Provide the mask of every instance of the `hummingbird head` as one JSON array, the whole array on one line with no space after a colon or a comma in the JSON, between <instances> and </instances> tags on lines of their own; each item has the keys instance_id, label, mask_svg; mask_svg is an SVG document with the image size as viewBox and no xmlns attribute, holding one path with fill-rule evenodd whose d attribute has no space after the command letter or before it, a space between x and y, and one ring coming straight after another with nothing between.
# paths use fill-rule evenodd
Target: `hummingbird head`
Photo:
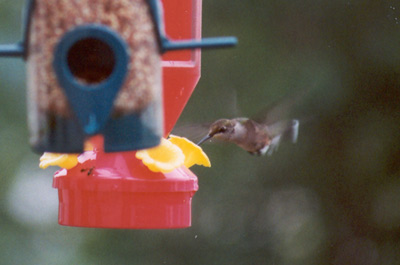
<instances>
[{"instance_id":1,"label":"hummingbird head","mask_svg":"<svg viewBox=\"0 0 400 265\"><path fill-rule=\"evenodd\" d=\"M214 137L221 140L229 140L234 132L235 130L236 121L235 120L225 119L220 119L211 124L208 134L202 139L198 142L198 146L199 145L208 140Z\"/></svg>"}]
</instances>

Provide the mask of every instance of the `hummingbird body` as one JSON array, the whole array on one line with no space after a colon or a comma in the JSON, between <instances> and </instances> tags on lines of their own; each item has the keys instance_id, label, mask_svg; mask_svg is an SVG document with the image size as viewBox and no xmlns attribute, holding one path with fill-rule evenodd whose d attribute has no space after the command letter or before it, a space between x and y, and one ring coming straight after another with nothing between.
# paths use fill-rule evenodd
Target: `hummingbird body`
<instances>
[{"instance_id":1,"label":"hummingbird body","mask_svg":"<svg viewBox=\"0 0 400 265\"><path fill-rule=\"evenodd\" d=\"M248 118L235 118L233 119L220 119L211 124L208 134L197 144L200 144L209 139L213 138L224 141L234 143L251 154L260 155L266 154L271 155L278 147L282 139L283 140L291 140L294 144L297 140L298 130L299 124L298 120L282 121L269 125L257 122Z\"/></svg>"}]
</instances>

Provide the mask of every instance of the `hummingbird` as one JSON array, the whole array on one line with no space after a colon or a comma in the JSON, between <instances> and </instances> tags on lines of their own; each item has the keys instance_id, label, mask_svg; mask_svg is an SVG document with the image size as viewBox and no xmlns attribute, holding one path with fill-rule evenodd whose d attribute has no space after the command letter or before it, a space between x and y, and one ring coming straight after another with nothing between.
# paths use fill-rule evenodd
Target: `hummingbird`
<instances>
[{"instance_id":1,"label":"hummingbird","mask_svg":"<svg viewBox=\"0 0 400 265\"><path fill-rule=\"evenodd\" d=\"M197 143L199 145L212 138L233 143L237 145L251 154L256 155L272 155L273 152L277 150L282 140L290 140L293 144L297 142L299 127L299 120L294 119L285 121L279 121L269 125L257 122L249 118L235 118L231 119L219 119L211 124L208 134Z\"/></svg>"},{"instance_id":2,"label":"hummingbird","mask_svg":"<svg viewBox=\"0 0 400 265\"><path fill-rule=\"evenodd\" d=\"M200 145L208 140L213 139L221 140L226 142L233 143L253 155L272 155L278 148L282 141L289 141L296 144L298 138L300 121L297 119L279 119L288 115L291 108L294 104L299 101L299 97L304 95L306 91L301 91L297 95L287 96L271 105L257 114L254 118L249 118L243 117L228 119L219 119L215 121L208 126L208 133L196 144Z\"/></svg>"}]
</instances>

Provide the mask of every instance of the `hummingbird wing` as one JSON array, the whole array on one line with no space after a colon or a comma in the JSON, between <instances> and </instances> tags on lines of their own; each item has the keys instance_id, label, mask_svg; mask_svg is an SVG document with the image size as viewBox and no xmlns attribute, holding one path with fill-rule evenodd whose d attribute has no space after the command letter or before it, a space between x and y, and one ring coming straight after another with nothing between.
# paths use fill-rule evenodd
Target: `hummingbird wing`
<instances>
[{"instance_id":1,"label":"hummingbird wing","mask_svg":"<svg viewBox=\"0 0 400 265\"><path fill-rule=\"evenodd\" d=\"M266 127L266 129L271 138L271 141L267 151L267 155L272 155L273 152L277 150L279 146L282 141L292 141L290 142L295 143L297 142L299 127L299 121L294 119L292 120L280 121L270 125Z\"/></svg>"},{"instance_id":2,"label":"hummingbird wing","mask_svg":"<svg viewBox=\"0 0 400 265\"><path fill-rule=\"evenodd\" d=\"M302 89L297 91L293 94L288 94L279 99L260 111L255 114L252 119L261 124L271 125L281 120L286 120L289 116L292 109L296 103L300 102L303 97L307 94L310 88Z\"/></svg>"},{"instance_id":3,"label":"hummingbird wing","mask_svg":"<svg viewBox=\"0 0 400 265\"><path fill-rule=\"evenodd\" d=\"M204 136L208 134L209 128L211 124L211 122L207 122L203 123L198 123L179 125L174 127L171 133L171 134L185 137L196 143L201 140Z\"/></svg>"},{"instance_id":4,"label":"hummingbird wing","mask_svg":"<svg viewBox=\"0 0 400 265\"><path fill-rule=\"evenodd\" d=\"M210 126L216 121L214 120L210 121L195 123L191 123L177 124L173 129L171 133L178 136L183 136L187 138L196 143L203 139L205 135L209 133ZM236 89L232 89L230 93L221 99L220 105L224 106L226 113L225 117L230 118L237 117L240 112L238 105L237 98L238 98Z\"/></svg>"},{"instance_id":5,"label":"hummingbird wing","mask_svg":"<svg viewBox=\"0 0 400 265\"><path fill-rule=\"evenodd\" d=\"M281 140L289 141L293 143L297 142L299 127L300 123L299 120L294 119L292 120L279 121L267 126L266 129L268 133L269 136L273 139L278 136L279 136Z\"/></svg>"}]
</instances>

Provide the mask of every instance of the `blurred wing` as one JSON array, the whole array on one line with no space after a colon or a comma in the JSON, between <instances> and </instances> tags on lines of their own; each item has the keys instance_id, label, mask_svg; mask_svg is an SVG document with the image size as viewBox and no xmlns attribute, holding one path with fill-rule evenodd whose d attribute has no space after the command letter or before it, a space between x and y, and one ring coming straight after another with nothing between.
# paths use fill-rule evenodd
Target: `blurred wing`
<instances>
[{"instance_id":1,"label":"blurred wing","mask_svg":"<svg viewBox=\"0 0 400 265\"><path fill-rule=\"evenodd\" d=\"M208 134L211 125L216 119L211 122L195 123L191 123L180 125L175 126L172 131L171 134L184 137L196 143L198 142ZM229 94L222 98L219 104L223 105L226 112L223 118L234 118L238 116L241 111L239 109L237 99L237 90L233 89ZM206 143L212 142L213 139L205 142Z\"/></svg>"},{"instance_id":2,"label":"blurred wing","mask_svg":"<svg viewBox=\"0 0 400 265\"><path fill-rule=\"evenodd\" d=\"M276 137L279 137L280 141L289 141L293 143L296 143L297 141L299 129L299 124L300 124L299 120L297 120L293 119L293 120L280 121L267 126L267 131L269 135L272 139Z\"/></svg>"},{"instance_id":3,"label":"blurred wing","mask_svg":"<svg viewBox=\"0 0 400 265\"><path fill-rule=\"evenodd\" d=\"M268 134L270 135L272 140L266 153L270 156L271 155L277 150L278 150L279 146L282 141L289 141L293 143L296 143L297 141L299 129L299 121L297 120L289 120L287 121L283 121L277 122L267 127Z\"/></svg>"},{"instance_id":4,"label":"blurred wing","mask_svg":"<svg viewBox=\"0 0 400 265\"><path fill-rule=\"evenodd\" d=\"M196 143L201 140L204 136L208 134L209 128L211 124L212 123L201 123L197 124L188 124L174 127L171 133L171 134L187 138L192 141Z\"/></svg>"},{"instance_id":5,"label":"blurred wing","mask_svg":"<svg viewBox=\"0 0 400 265\"><path fill-rule=\"evenodd\" d=\"M239 107L237 99L238 99L237 92L235 88L229 95L231 97L230 104L228 105L230 109L228 111L232 118L242 116L242 112L240 108Z\"/></svg>"},{"instance_id":6,"label":"blurred wing","mask_svg":"<svg viewBox=\"0 0 400 265\"><path fill-rule=\"evenodd\" d=\"M288 119L290 113L294 105L302 100L307 93L309 92L310 88L302 89L293 94L289 94L276 101L260 111L253 116L252 119L259 123L270 125L282 120Z\"/></svg>"}]
</instances>

